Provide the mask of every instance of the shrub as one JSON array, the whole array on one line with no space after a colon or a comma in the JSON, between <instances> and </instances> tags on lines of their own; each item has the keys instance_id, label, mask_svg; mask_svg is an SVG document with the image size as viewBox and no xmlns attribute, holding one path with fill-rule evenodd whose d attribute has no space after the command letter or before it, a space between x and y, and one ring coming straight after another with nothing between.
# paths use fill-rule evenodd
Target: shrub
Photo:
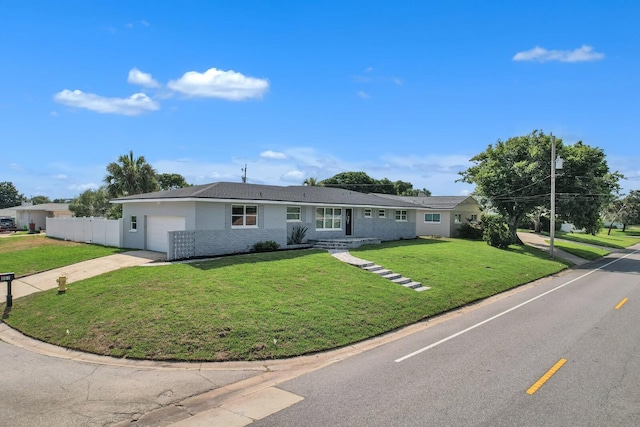
<instances>
[{"instance_id":1,"label":"shrub","mask_svg":"<svg viewBox=\"0 0 640 427\"><path fill-rule=\"evenodd\" d=\"M509 245L513 243L511 234L507 225L503 217L499 215L483 215L482 222L484 227L483 238L489 245L502 249L506 249Z\"/></svg>"},{"instance_id":2,"label":"shrub","mask_svg":"<svg viewBox=\"0 0 640 427\"><path fill-rule=\"evenodd\" d=\"M483 238L483 228L480 224L462 223L458 230L458 237L464 239L475 240L479 240Z\"/></svg>"},{"instance_id":3,"label":"shrub","mask_svg":"<svg viewBox=\"0 0 640 427\"><path fill-rule=\"evenodd\" d=\"M307 231L307 227L299 226L301 225L297 225L292 228L292 230L291 234L288 238L287 243L288 245L301 244L303 241Z\"/></svg>"},{"instance_id":4,"label":"shrub","mask_svg":"<svg viewBox=\"0 0 640 427\"><path fill-rule=\"evenodd\" d=\"M252 252L266 252L275 251L279 249L280 247L279 243L278 243L274 241L263 241L255 243L252 247Z\"/></svg>"}]
</instances>

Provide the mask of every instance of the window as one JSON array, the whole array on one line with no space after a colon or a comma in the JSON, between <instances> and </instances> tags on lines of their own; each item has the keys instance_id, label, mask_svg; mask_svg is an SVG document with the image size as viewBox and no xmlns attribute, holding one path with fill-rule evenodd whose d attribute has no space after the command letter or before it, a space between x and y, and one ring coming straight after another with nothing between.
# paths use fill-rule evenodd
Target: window
<instances>
[{"instance_id":1,"label":"window","mask_svg":"<svg viewBox=\"0 0 640 427\"><path fill-rule=\"evenodd\" d=\"M424 222L427 223L440 223L440 214L438 213L425 213L424 216Z\"/></svg>"},{"instance_id":2,"label":"window","mask_svg":"<svg viewBox=\"0 0 640 427\"><path fill-rule=\"evenodd\" d=\"M301 221L301 207L297 206L289 206L291 207L287 207L287 216L286 214L287 221Z\"/></svg>"},{"instance_id":3,"label":"window","mask_svg":"<svg viewBox=\"0 0 640 427\"><path fill-rule=\"evenodd\" d=\"M472 214L470 220L472 222L477 222L477 214Z\"/></svg>"},{"instance_id":4,"label":"window","mask_svg":"<svg viewBox=\"0 0 640 427\"><path fill-rule=\"evenodd\" d=\"M381 218L385 218L386 216L386 211L383 209L379 209L378 212L378 217Z\"/></svg>"},{"instance_id":5,"label":"window","mask_svg":"<svg viewBox=\"0 0 640 427\"><path fill-rule=\"evenodd\" d=\"M462 219L461 214L455 214L454 217L454 221L456 224L460 224L462 221Z\"/></svg>"},{"instance_id":6,"label":"window","mask_svg":"<svg viewBox=\"0 0 640 427\"><path fill-rule=\"evenodd\" d=\"M370 208L365 208L364 211L364 217L367 218L372 218L372 209Z\"/></svg>"},{"instance_id":7,"label":"window","mask_svg":"<svg viewBox=\"0 0 640 427\"><path fill-rule=\"evenodd\" d=\"M398 221L407 221L407 211L405 210L396 210L395 213L395 220Z\"/></svg>"},{"instance_id":8,"label":"window","mask_svg":"<svg viewBox=\"0 0 640 427\"><path fill-rule=\"evenodd\" d=\"M130 218L130 231L137 231L137 216L133 215Z\"/></svg>"},{"instance_id":9,"label":"window","mask_svg":"<svg viewBox=\"0 0 640 427\"><path fill-rule=\"evenodd\" d=\"M257 227L257 205L232 205L232 227Z\"/></svg>"},{"instance_id":10,"label":"window","mask_svg":"<svg viewBox=\"0 0 640 427\"><path fill-rule=\"evenodd\" d=\"M337 230L341 229L341 213L342 213L340 208L316 208L316 229L333 230Z\"/></svg>"}]
</instances>

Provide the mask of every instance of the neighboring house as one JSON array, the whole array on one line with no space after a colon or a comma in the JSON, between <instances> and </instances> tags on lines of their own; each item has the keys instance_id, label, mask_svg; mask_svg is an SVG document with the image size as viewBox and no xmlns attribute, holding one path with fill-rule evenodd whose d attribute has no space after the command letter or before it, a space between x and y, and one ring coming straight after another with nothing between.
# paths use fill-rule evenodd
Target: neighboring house
<instances>
[{"instance_id":1,"label":"neighboring house","mask_svg":"<svg viewBox=\"0 0 640 427\"><path fill-rule=\"evenodd\" d=\"M444 237L456 237L458 228L464 223L473 222L479 222L481 217L482 212L480 206L474 198L470 196L401 196L382 194L375 195L399 201L409 202L417 206L416 221L416 235L421 236L438 235Z\"/></svg>"},{"instance_id":2,"label":"neighboring house","mask_svg":"<svg viewBox=\"0 0 640 427\"><path fill-rule=\"evenodd\" d=\"M14 206L16 207L11 207L0 209L0 217L6 217L11 218L15 220L16 216L16 208L20 206Z\"/></svg>"},{"instance_id":3,"label":"neighboring house","mask_svg":"<svg viewBox=\"0 0 640 427\"><path fill-rule=\"evenodd\" d=\"M255 243L263 241L275 241L286 248L288 238L296 226L307 227L305 241L346 238L372 238L382 240L412 239L416 237L416 206L412 203L336 188L316 186L291 186L287 187L238 183L220 182L166 191L123 197L111 201L123 204L124 234L123 243L125 247L167 252L169 259L226 254L237 252L248 252Z\"/></svg>"},{"instance_id":4,"label":"neighboring house","mask_svg":"<svg viewBox=\"0 0 640 427\"><path fill-rule=\"evenodd\" d=\"M16 213L16 224L18 228L30 228L30 224L34 223L33 228L35 230L42 230L46 229L46 218L63 217L71 217L72 213L69 209L69 203L43 203L45 204L31 205L24 205L13 208Z\"/></svg>"}]
</instances>

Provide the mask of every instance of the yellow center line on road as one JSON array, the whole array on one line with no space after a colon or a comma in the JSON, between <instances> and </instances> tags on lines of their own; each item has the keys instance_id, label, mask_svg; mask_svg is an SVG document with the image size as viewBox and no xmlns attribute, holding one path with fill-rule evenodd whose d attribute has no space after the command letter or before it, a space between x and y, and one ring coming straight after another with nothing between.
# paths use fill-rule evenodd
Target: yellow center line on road
<instances>
[{"instance_id":1,"label":"yellow center line on road","mask_svg":"<svg viewBox=\"0 0 640 427\"><path fill-rule=\"evenodd\" d=\"M526 391L526 393L532 395L547 381L568 361L565 359L561 359L535 383Z\"/></svg>"},{"instance_id":2,"label":"yellow center line on road","mask_svg":"<svg viewBox=\"0 0 640 427\"><path fill-rule=\"evenodd\" d=\"M623 300L618 303L615 307L616 310L621 308L628 300L628 298L624 298Z\"/></svg>"}]
</instances>

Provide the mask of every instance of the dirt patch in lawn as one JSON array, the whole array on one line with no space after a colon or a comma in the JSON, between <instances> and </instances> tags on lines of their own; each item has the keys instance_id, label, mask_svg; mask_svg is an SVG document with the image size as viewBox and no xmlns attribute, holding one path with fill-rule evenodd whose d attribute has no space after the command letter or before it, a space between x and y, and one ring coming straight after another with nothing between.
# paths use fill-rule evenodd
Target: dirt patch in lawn
<instances>
[{"instance_id":1,"label":"dirt patch in lawn","mask_svg":"<svg viewBox=\"0 0 640 427\"><path fill-rule=\"evenodd\" d=\"M83 245L80 243L72 242L47 238L43 235L36 236L16 236L0 240L0 253L6 253L28 249L53 246L62 246L69 247Z\"/></svg>"}]
</instances>

